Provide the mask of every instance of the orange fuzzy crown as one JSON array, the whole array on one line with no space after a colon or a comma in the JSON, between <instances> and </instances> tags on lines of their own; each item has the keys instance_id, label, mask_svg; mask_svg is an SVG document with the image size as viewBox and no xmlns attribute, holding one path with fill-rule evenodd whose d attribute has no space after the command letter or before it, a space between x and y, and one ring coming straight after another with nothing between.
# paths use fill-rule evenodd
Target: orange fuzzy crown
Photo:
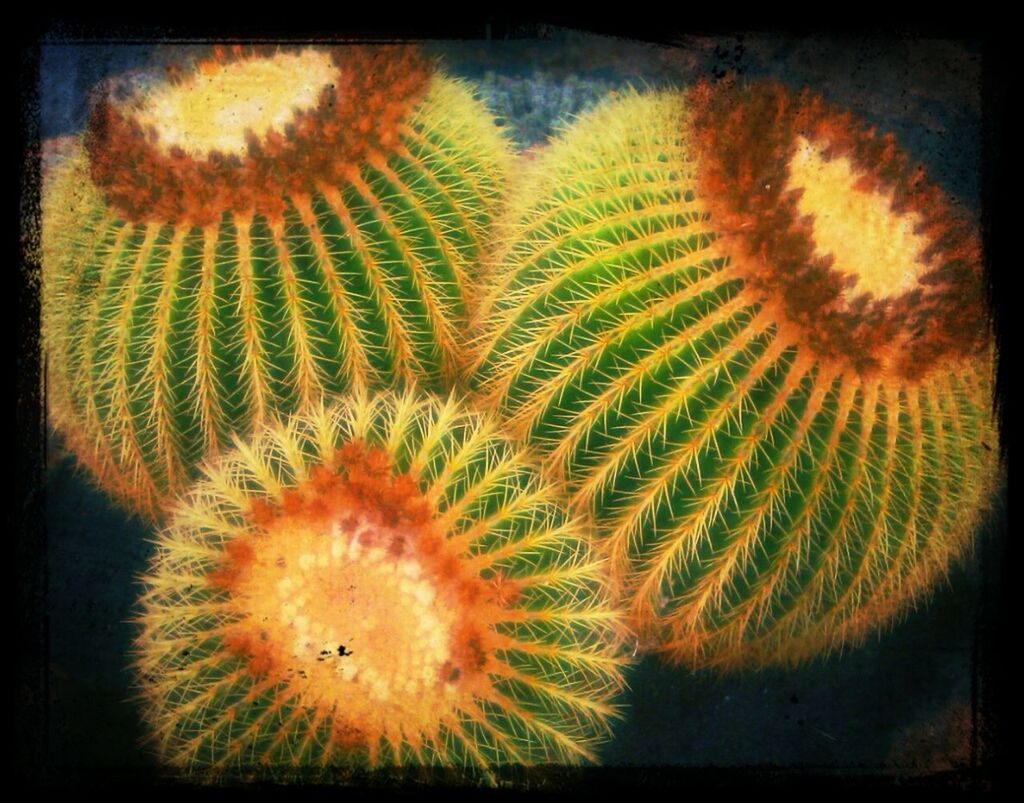
<instances>
[{"instance_id":1,"label":"orange fuzzy crown","mask_svg":"<svg viewBox=\"0 0 1024 803\"><path fill-rule=\"evenodd\" d=\"M286 193L310 193L322 184L340 185L370 155L388 152L396 145L399 125L424 92L432 71L429 62L414 49L406 46L387 47L339 46L327 50L336 76L323 85L314 107L291 109L290 120L281 130L270 128L260 136L246 129L244 152L227 154L214 149L202 156L188 152L178 144L163 141L155 126L139 121L147 99L139 96L121 104L104 95L93 104L86 135L92 179L113 206L130 221L187 222L200 227L217 223L225 211L240 213L258 212L279 220L283 213ZM238 46L229 49L215 48L213 58L199 63L194 72L171 71L167 89L177 90L224 66L268 57L264 47L247 51Z\"/></svg>"},{"instance_id":2,"label":"orange fuzzy crown","mask_svg":"<svg viewBox=\"0 0 1024 803\"><path fill-rule=\"evenodd\" d=\"M789 323L801 330L802 340L824 359L850 363L861 374L892 372L910 379L922 377L940 358L978 353L987 344L987 324L980 244L972 226L958 214L937 187L927 182L922 167L912 167L891 133L879 136L846 113L837 113L807 90L795 95L777 82L763 81L742 88L732 79L713 86L703 81L689 93L697 150L697 187L709 207L716 230L727 238L732 259L750 286ZM917 279L912 288L883 298L854 288L857 278L843 270L842 255L823 253L815 239L815 219L798 208L804 190L788 186L791 164L801 138L819 147L822 164L845 157L857 178L852 191L888 198L890 215L913 221L913 235L927 242L911 266ZM894 275L906 266L892 265Z\"/></svg>"}]
</instances>

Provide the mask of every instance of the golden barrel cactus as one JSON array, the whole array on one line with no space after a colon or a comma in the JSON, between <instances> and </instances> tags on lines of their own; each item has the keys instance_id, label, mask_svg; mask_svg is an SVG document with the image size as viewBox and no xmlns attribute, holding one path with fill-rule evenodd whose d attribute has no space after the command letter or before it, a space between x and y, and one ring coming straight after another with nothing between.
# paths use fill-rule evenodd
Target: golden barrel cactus
<instances>
[{"instance_id":1,"label":"golden barrel cactus","mask_svg":"<svg viewBox=\"0 0 1024 803\"><path fill-rule=\"evenodd\" d=\"M84 137L46 178L43 196L43 333L51 420L100 485L130 508L155 519L168 499L188 486L201 462L268 419L350 390L414 384L444 390L463 369L465 320L471 280L501 192L510 153L497 128L467 85L440 74L414 50L405 47L225 49L149 88L97 96Z\"/></svg>"},{"instance_id":2,"label":"golden barrel cactus","mask_svg":"<svg viewBox=\"0 0 1024 803\"><path fill-rule=\"evenodd\" d=\"M564 504L519 448L500 434L494 421L459 402L386 394L321 406L266 428L207 466L203 478L175 505L145 578L135 668L153 744L164 762L202 777L279 777L287 772L323 773L412 765L460 768L477 779L495 781L507 765L570 764L593 759L617 711L616 696L622 688L622 614L612 605L606 566L597 557L586 528L566 515Z\"/></svg>"},{"instance_id":3,"label":"golden barrel cactus","mask_svg":"<svg viewBox=\"0 0 1024 803\"><path fill-rule=\"evenodd\" d=\"M736 666L797 661L860 638L897 616L931 587L969 544L995 483L998 448L991 403L993 361L978 239L968 218L915 168L894 142L810 95L764 81L748 87L702 84L687 92L634 93L608 102L571 125L528 169L501 224L470 385L542 458L549 476L565 484L575 505L595 516L617 585L645 647L692 666Z\"/></svg>"}]
</instances>

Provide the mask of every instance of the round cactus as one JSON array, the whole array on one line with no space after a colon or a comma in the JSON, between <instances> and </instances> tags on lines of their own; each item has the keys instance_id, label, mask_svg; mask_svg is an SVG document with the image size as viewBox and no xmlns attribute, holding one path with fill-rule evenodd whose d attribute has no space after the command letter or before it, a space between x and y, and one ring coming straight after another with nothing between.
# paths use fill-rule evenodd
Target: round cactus
<instances>
[{"instance_id":1,"label":"round cactus","mask_svg":"<svg viewBox=\"0 0 1024 803\"><path fill-rule=\"evenodd\" d=\"M573 762L592 759L616 711L615 696L621 688L620 613L612 607L607 575L586 533L527 460L486 418L456 403L387 394L321 407L265 429L207 466L204 477L173 508L145 582L136 667L148 722L160 755L170 765L204 773L421 765L461 768L492 782L499 765Z\"/></svg>"},{"instance_id":2,"label":"round cactus","mask_svg":"<svg viewBox=\"0 0 1024 803\"><path fill-rule=\"evenodd\" d=\"M919 599L969 543L995 482L997 445L990 399L992 364L979 247L971 227L893 144L812 96L766 82L742 89L701 85L688 93L662 92L614 99L578 121L538 159L510 202L493 265L472 389L538 451L550 477L566 483L574 504L594 515L643 645L692 666L793 662L859 639Z\"/></svg>"},{"instance_id":3,"label":"round cactus","mask_svg":"<svg viewBox=\"0 0 1024 803\"><path fill-rule=\"evenodd\" d=\"M94 102L86 133L45 182L43 197L43 329L51 420L105 489L135 510L157 518L166 499L188 486L201 460L229 443L231 434L251 432L271 413L293 412L327 394L412 383L444 390L461 371L469 273L485 243L509 159L509 148L467 85L433 72L429 63L407 48L339 48L259 51L219 50L189 73L175 72L166 82L121 92L116 86Z\"/></svg>"}]
</instances>

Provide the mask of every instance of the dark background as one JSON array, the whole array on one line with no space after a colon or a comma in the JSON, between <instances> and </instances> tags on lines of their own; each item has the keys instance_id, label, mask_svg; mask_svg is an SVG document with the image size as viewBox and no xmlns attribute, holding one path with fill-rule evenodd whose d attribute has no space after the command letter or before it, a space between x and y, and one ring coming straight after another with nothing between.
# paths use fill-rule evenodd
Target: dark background
<instances>
[{"instance_id":1,"label":"dark background","mask_svg":"<svg viewBox=\"0 0 1024 803\"><path fill-rule=\"evenodd\" d=\"M1002 490L972 554L954 568L930 601L862 646L789 670L772 669L724 675L675 669L648 658L630 671L626 714L602 754L604 765L752 768L747 775L713 775L717 783L786 768L786 777L866 777L960 784L989 783L1003 746L996 700L999 611L1006 529L1006 493ZM478 82L494 113L520 148L540 146L556 124L621 86L680 86L733 71L743 77L774 76L796 88L808 85L834 103L849 108L884 132L890 129L915 160L987 228L990 220L994 125L988 40L871 33L838 37L752 34L679 37L672 46L547 27L497 28L484 40L426 42L450 72ZM27 644L43 650L20 687L21 723L34 742L25 749L48 781L149 779L157 773L152 758L139 744L143 733L128 671L133 609L151 548L149 528L111 505L39 420L39 476L26 509L32 517L21 552L28 568L19 587ZM204 50L203 44L166 42L100 42L59 29L24 57L29 84L27 144L80 131L87 113L89 90L106 77L130 73L141 82L164 65Z\"/></svg>"}]
</instances>

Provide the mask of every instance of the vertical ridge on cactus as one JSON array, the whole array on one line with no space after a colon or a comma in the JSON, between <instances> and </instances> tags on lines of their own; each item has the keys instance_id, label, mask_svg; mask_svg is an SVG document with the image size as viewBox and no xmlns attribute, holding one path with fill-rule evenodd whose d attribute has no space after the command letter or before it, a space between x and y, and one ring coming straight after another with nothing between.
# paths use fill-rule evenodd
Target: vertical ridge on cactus
<instances>
[{"instance_id":1,"label":"vertical ridge on cactus","mask_svg":"<svg viewBox=\"0 0 1024 803\"><path fill-rule=\"evenodd\" d=\"M387 394L312 408L284 423L271 425L206 466L204 477L175 505L145 578L135 668L154 746L164 762L204 777L278 777L287 772L428 765L462 769L493 783L507 764L572 763L592 760L618 710L614 699L622 688L621 615L612 605L606 573L579 521L569 518L557 495L488 417L467 411L460 402Z\"/></svg>"},{"instance_id":2,"label":"vertical ridge on cactus","mask_svg":"<svg viewBox=\"0 0 1024 803\"><path fill-rule=\"evenodd\" d=\"M44 344L48 366L48 401L53 422L105 489L136 510L155 518L167 499L187 486L200 462L275 413L295 411L333 393L415 383L440 391L463 371L463 336L472 275L500 198L510 150L466 84L435 73L409 48L352 48L274 53L222 52L185 75L130 100L98 99L81 145L46 179L43 198ZM210 125L210 108L219 109L226 122ZM253 70L261 75L260 92L252 95Z\"/></svg>"},{"instance_id":3,"label":"vertical ridge on cactus","mask_svg":"<svg viewBox=\"0 0 1024 803\"><path fill-rule=\"evenodd\" d=\"M478 315L477 361L469 374L471 389L539 453L550 477L564 483L576 506L595 515L619 590L647 647L689 665L728 666L797 661L862 638L920 599L968 546L997 480L996 440L991 411L992 362L977 237L941 193L909 165L890 137L880 137L813 97L764 82L747 88L699 86L688 93L633 94L604 104L572 125L533 163L510 199L489 273L490 289Z\"/></svg>"}]
</instances>

